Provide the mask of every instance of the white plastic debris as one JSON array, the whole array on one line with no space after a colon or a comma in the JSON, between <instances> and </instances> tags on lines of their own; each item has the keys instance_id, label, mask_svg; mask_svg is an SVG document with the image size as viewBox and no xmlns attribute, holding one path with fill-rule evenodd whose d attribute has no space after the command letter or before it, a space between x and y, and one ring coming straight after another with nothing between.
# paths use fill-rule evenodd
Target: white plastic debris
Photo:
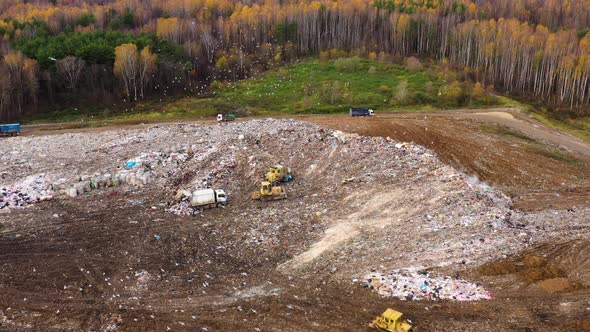
<instances>
[{"instance_id":1,"label":"white plastic debris","mask_svg":"<svg viewBox=\"0 0 590 332\"><path fill-rule=\"evenodd\" d=\"M492 294L487 291L482 287L466 281L462 279L455 279L448 276L442 277L433 277L427 272L420 272L404 270L397 270L388 274L370 273L364 280L366 286L377 291L381 296L388 297L394 297L405 300L438 300L475 301L491 299L493 298Z\"/></svg>"}]
</instances>

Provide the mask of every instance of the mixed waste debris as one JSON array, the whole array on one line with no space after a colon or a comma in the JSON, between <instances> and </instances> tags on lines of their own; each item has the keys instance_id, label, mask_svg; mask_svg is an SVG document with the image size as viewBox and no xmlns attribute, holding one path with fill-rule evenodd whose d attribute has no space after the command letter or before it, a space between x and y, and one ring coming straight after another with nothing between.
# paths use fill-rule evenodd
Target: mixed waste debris
<instances>
[{"instance_id":1,"label":"mixed waste debris","mask_svg":"<svg viewBox=\"0 0 590 332\"><path fill-rule=\"evenodd\" d=\"M0 209L11 207L23 207L29 204L33 204L33 199L28 195L17 190L15 191L9 191L5 188L1 189L0 202Z\"/></svg>"},{"instance_id":2,"label":"mixed waste debris","mask_svg":"<svg viewBox=\"0 0 590 332\"><path fill-rule=\"evenodd\" d=\"M164 304L182 292L201 302L223 299L232 285L240 290L271 282L290 289L276 269L302 255L301 264L287 272L298 283L305 283L304 275L341 281L355 275L384 296L418 299L473 301L492 297L485 289L466 281L416 272L427 268L449 273L510 255L550 237L566 239L587 236L590 213L582 209L574 213L555 214L551 211L525 213L512 210L510 197L442 163L432 151L412 143L403 143L387 138L352 135L299 121L266 119L210 125L193 124L156 126L139 130L109 130L97 132L13 138L0 146L0 177L5 193L27 193L32 201L46 195L68 200L62 204L49 203L37 208L12 210L10 217L0 214L0 223L7 230L3 238L29 252L37 224L47 241L38 241L39 249L52 248L67 239L67 247L76 252L73 267L99 255L113 260L94 260L84 271L86 278L62 269L69 256L54 255L25 259L14 257L12 266L23 260L19 281L36 287L41 272L31 272L30 262L45 263L43 270L55 286L55 295L82 303L97 293L89 289L88 282L123 313L154 299L154 290ZM264 175L279 161L285 171L277 170L280 185L288 188L289 199L266 204L253 203L249 195L258 181L271 181ZM222 188L231 202L224 208L207 210L191 205L194 191ZM388 271L399 266L415 266L417 271L404 271L366 276L367 270ZM31 183L43 189L35 193L21 185L29 177L46 179ZM64 190L80 192L92 192L91 197L68 199ZM165 209L178 215L199 214L198 222L163 213ZM294 182L283 183L289 167L297 171ZM63 290L58 286L63 272L72 276ZM184 193L178 201L174 195L180 191Z\"/></svg>"},{"instance_id":3,"label":"mixed waste debris","mask_svg":"<svg viewBox=\"0 0 590 332\"><path fill-rule=\"evenodd\" d=\"M387 274L372 273L367 276L364 281L364 286L377 291L379 295L386 297L395 297L404 300L441 300L474 301L485 300L493 298L492 294L487 291L482 287L476 284L470 283L462 279L455 279L448 276L442 277L432 277L429 272L421 271L397 270Z\"/></svg>"},{"instance_id":4,"label":"mixed waste debris","mask_svg":"<svg viewBox=\"0 0 590 332\"><path fill-rule=\"evenodd\" d=\"M166 209L166 212L180 216L193 216L197 214L198 210L191 206L190 202L188 200L184 200L174 204L170 207Z\"/></svg>"},{"instance_id":5,"label":"mixed waste debris","mask_svg":"<svg viewBox=\"0 0 590 332\"><path fill-rule=\"evenodd\" d=\"M146 153L125 162L123 169L116 170L116 174L106 173L96 173L92 175L83 175L78 177L73 184L67 185L63 177L54 183L42 175L30 176L19 183L3 187L0 199L0 208L21 207L41 201L49 200L58 195L64 194L70 197L74 197L100 189L127 185L133 188L141 188L153 182L154 178L158 173L153 171L161 167L178 167L189 159L191 148L183 147L179 148L168 148L161 152Z\"/></svg>"},{"instance_id":6,"label":"mixed waste debris","mask_svg":"<svg viewBox=\"0 0 590 332\"><path fill-rule=\"evenodd\" d=\"M19 137L0 145L0 179L13 185L3 187L3 207L24 205L49 197L65 198L90 193L115 192L119 194L143 196L134 208L153 212L165 210L175 215L199 215L207 225L213 215L217 224L226 222L241 236L233 241L263 255L270 248L282 248L291 241L298 241L288 251L294 258L325 237L325 245L303 261L313 269L315 261L321 267L323 254L346 251L349 255L332 255L334 267L359 272L368 270L367 262L374 261L374 247L385 257L382 270L396 266L439 267L478 264L499 258L556 235L566 237L586 235L577 227L586 223L582 213L557 218L551 214L527 214L512 210L512 200L501 192L442 163L433 151L417 144L400 142L389 138L359 136L295 120L260 119L212 125L186 124L152 126L145 129ZM174 195L183 189L191 193L205 189L223 189L232 202L226 208L210 212L192 205L188 195L176 200ZM290 198L273 204L253 204L249 196L254 189L259 189L260 180L268 182L267 193L279 185L287 189ZM42 192L34 193L21 188L28 177L45 179ZM90 200L80 199L72 204L95 204ZM288 182L294 177L289 168L297 170L296 181ZM138 197L115 204L127 204ZM234 225L243 225L238 232Z\"/></svg>"},{"instance_id":7,"label":"mixed waste debris","mask_svg":"<svg viewBox=\"0 0 590 332\"><path fill-rule=\"evenodd\" d=\"M84 176L80 177L79 182L64 191L69 197L75 197L84 193L97 189L109 187L118 187L126 184L134 188L141 188L153 182L153 178L157 176L156 169L160 167L178 167L189 159L192 152L191 148L183 147L179 148L168 148L161 152L156 152L146 153L125 162L124 169L119 170L113 175L109 173L102 175L98 173L93 176Z\"/></svg>"},{"instance_id":8,"label":"mixed waste debris","mask_svg":"<svg viewBox=\"0 0 590 332\"><path fill-rule=\"evenodd\" d=\"M19 183L6 186L0 186L0 209L19 207L23 207L37 202L51 200L55 194L54 187L44 176L29 176Z\"/></svg>"}]
</instances>

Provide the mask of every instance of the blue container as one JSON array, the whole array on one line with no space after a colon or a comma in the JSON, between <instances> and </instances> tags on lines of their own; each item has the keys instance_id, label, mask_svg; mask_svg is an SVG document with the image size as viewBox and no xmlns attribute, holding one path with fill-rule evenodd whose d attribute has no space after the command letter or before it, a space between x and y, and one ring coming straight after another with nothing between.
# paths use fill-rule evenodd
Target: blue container
<instances>
[{"instance_id":1,"label":"blue container","mask_svg":"<svg viewBox=\"0 0 590 332\"><path fill-rule=\"evenodd\" d=\"M15 135L19 133L20 133L21 129L20 124L6 124L4 125L0 125L0 134L7 135Z\"/></svg>"}]
</instances>

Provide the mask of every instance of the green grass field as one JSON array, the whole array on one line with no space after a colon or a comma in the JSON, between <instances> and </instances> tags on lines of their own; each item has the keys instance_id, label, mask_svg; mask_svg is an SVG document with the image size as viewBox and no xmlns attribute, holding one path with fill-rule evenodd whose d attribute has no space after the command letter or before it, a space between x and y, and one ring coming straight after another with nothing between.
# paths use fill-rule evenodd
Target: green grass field
<instances>
[{"instance_id":1,"label":"green grass field","mask_svg":"<svg viewBox=\"0 0 590 332\"><path fill-rule=\"evenodd\" d=\"M346 113L351 106L374 108L377 112L391 111L411 111L455 108L460 107L483 107L504 105L509 99L490 96L477 99L471 98L468 92L449 89L449 85L440 80L435 69L427 69L419 71L409 71L402 66L363 59L356 59L339 67L338 61L323 61L316 59L304 61L266 72L260 76L233 83L216 82L212 85L210 96L205 98L169 98L161 102L147 101L138 103L125 109L94 108L74 109L66 109L56 112L39 114L25 118L24 123L70 122L77 121L157 121L161 120L205 117L212 116L220 112L228 112L246 115L309 114Z\"/></svg>"},{"instance_id":2,"label":"green grass field","mask_svg":"<svg viewBox=\"0 0 590 332\"><path fill-rule=\"evenodd\" d=\"M434 96L441 84L436 80L436 76L426 71L410 72L398 66L365 60L361 60L357 68L346 70L338 70L334 62L323 62L319 60L312 60L268 72L259 77L219 87L214 90L216 103L227 110L249 108L259 113L331 113L346 112L351 105L372 108L378 110L415 107L420 106L430 109L436 100ZM402 102L395 99L396 89L402 81L407 81L406 100ZM432 85L430 94L425 91L428 81Z\"/></svg>"}]
</instances>

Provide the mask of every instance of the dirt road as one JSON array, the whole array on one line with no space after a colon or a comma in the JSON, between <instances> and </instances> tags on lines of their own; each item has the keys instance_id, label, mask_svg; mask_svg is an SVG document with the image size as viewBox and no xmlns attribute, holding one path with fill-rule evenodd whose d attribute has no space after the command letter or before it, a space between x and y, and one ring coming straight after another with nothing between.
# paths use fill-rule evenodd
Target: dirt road
<instances>
[{"instance_id":1,"label":"dirt road","mask_svg":"<svg viewBox=\"0 0 590 332\"><path fill-rule=\"evenodd\" d=\"M590 144L576 137L548 127L535 120L531 117L524 114L517 109L493 109L484 111L476 111L468 113L460 113L467 119L471 118L482 121L491 122L501 125L520 132L532 138L555 146L564 148L571 152L585 157L590 159Z\"/></svg>"}]
</instances>

